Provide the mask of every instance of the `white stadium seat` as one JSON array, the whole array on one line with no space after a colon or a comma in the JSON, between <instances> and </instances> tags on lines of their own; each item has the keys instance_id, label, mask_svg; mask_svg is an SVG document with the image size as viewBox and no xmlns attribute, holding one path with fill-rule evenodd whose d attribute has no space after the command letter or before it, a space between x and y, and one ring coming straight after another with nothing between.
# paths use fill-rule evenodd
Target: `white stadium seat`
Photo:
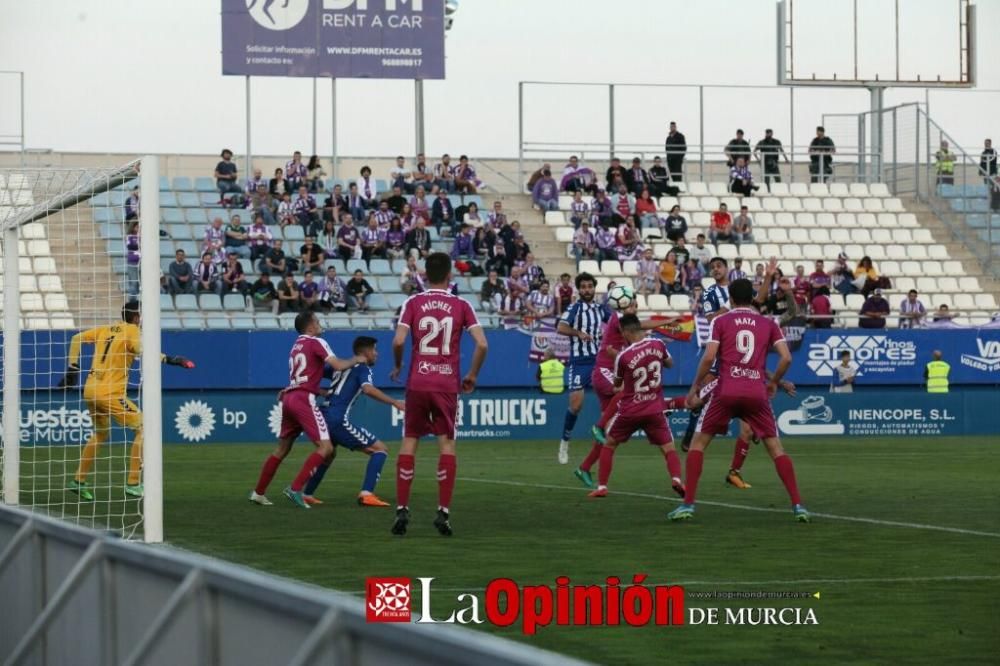
<instances>
[{"instance_id":1,"label":"white stadium seat","mask_svg":"<svg viewBox=\"0 0 1000 666\"><path fill-rule=\"evenodd\" d=\"M571 226L564 226L555 228L555 236L557 241L561 242L572 243L575 230Z\"/></svg>"},{"instance_id":2,"label":"white stadium seat","mask_svg":"<svg viewBox=\"0 0 1000 666\"><path fill-rule=\"evenodd\" d=\"M960 291L957 278L953 277L940 277L938 280L938 287L943 291L951 293L955 293Z\"/></svg>"},{"instance_id":3,"label":"white stadium seat","mask_svg":"<svg viewBox=\"0 0 1000 666\"><path fill-rule=\"evenodd\" d=\"M893 241L893 234L887 229L874 229L871 233L873 242L884 244L891 244Z\"/></svg>"},{"instance_id":4,"label":"white stadium seat","mask_svg":"<svg viewBox=\"0 0 1000 666\"><path fill-rule=\"evenodd\" d=\"M865 211L874 213L883 212L885 209L882 199L874 198L869 198L864 200L864 207Z\"/></svg>"},{"instance_id":5,"label":"white stadium seat","mask_svg":"<svg viewBox=\"0 0 1000 666\"><path fill-rule=\"evenodd\" d=\"M830 213L821 213L816 216L816 225L822 227L833 227L837 226L837 216Z\"/></svg>"},{"instance_id":6,"label":"white stadium seat","mask_svg":"<svg viewBox=\"0 0 1000 666\"><path fill-rule=\"evenodd\" d=\"M666 196L660 198L658 204L659 209L664 211L668 211L675 205L679 205L679 201L677 197Z\"/></svg>"},{"instance_id":7,"label":"white stadium seat","mask_svg":"<svg viewBox=\"0 0 1000 666\"><path fill-rule=\"evenodd\" d=\"M872 242L870 232L870 230L866 228L859 228L851 231L851 238L852 242L863 244L868 244Z\"/></svg>"},{"instance_id":8,"label":"white stadium seat","mask_svg":"<svg viewBox=\"0 0 1000 666\"><path fill-rule=\"evenodd\" d=\"M853 293L855 294L849 294L845 296L845 301L846 309L850 311L856 312L860 311L865 299L861 294Z\"/></svg>"},{"instance_id":9,"label":"white stadium seat","mask_svg":"<svg viewBox=\"0 0 1000 666\"><path fill-rule=\"evenodd\" d=\"M839 198L831 198L830 197L822 199L822 206L824 211L836 213L844 210L843 204Z\"/></svg>"},{"instance_id":10,"label":"white stadium seat","mask_svg":"<svg viewBox=\"0 0 1000 666\"><path fill-rule=\"evenodd\" d=\"M915 261L908 261L910 260L900 262L900 274L914 278L922 275L922 271L920 263Z\"/></svg>"},{"instance_id":11,"label":"white stadium seat","mask_svg":"<svg viewBox=\"0 0 1000 666\"><path fill-rule=\"evenodd\" d=\"M830 234L831 242L838 243L842 245L851 242L850 230L844 228L837 228L831 230Z\"/></svg>"},{"instance_id":12,"label":"white stadium seat","mask_svg":"<svg viewBox=\"0 0 1000 666\"><path fill-rule=\"evenodd\" d=\"M886 228L898 228L900 225L896 215L892 213L879 213L877 218L878 222L877 223L879 227Z\"/></svg>"},{"instance_id":13,"label":"white stadium seat","mask_svg":"<svg viewBox=\"0 0 1000 666\"><path fill-rule=\"evenodd\" d=\"M709 193L708 186L702 182L692 182L688 183L686 193L693 197L707 196Z\"/></svg>"},{"instance_id":14,"label":"white stadium seat","mask_svg":"<svg viewBox=\"0 0 1000 666\"><path fill-rule=\"evenodd\" d=\"M875 244L870 244L865 246L865 255L870 257L874 261L880 261L886 258L884 246Z\"/></svg>"},{"instance_id":15,"label":"white stadium seat","mask_svg":"<svg viewBox=\"0 0 1000 666\"><path fill-rule=\"evenodd\" d=\"M926 247L922 245L912 245L912 244L906 247L908 258L919 260L927 259L928 255Z\"/></svg>"},{"instance_id":16,"label":"white stadium seat","mask_svg":"<svg viewBox=\"0 0 1000 666\"><path fill-rule=\"evenodd\" d=\"M917 243L934 243L930 230L922 228L912 230L913 241Z\"/></svg>"},{"instance_id":17,"label":"white stadium seat","mask_svg":"<svg viewBox=\"0 0 1000 666\"><path fill-rule=\"evenodd\" d=\"M756 197L746 197L742 199L743 205L746 205L749 213L756 213L763 210L762 204L760 199Z\"/></svg>"},{"instance_id":18,"label":"white stadium seat","mask_svg":"<svg viewBox=\"0 0 1000 666\"><path fill-rule=\"evenodd\" d=\"M44 295L44 301L46 310L53 312L66 312L69 308L67 297L63 293L49 293Z\"/></svg>"},{"instance_id":19,"label":"white stadium seat","mask_svg":"<svg viewBox=\"0 0 1000 666\"><path fill-rule=\"evenodd\" d=\"M816 218L814 212L795 213L796 226L801 227L816 227Z\"/></svg>"},{"instance_id":20,"label":"white stadium seat","mask_svg":"<svg viewBox=\"0 0 1000 666\"><path fill-rule=\"evenodd\" d=\"M21 311L26 312L37 312L44 311L44 302L42 296L36 293L22 293L20 296Z\"/></svg>"},{"instance_id":21,"label":"white stadium seat","mask_svg":"<svg viewBox=\"0 0 1000 666\"><path fill-rule=\"evenodd\" d=\"M768 232L768 236L771 243L784 243L789 241L789 232L795 230L794 228L790 229L783 227L776 227Z\"/></svg>"},{"instance_id":22,"label":"white stadium seat","mask_svg":"<svg viewBox=\"0 0 1000 666\"><path fill-rule=\"evenodd\" d=\"M596 260L580 260L578 267L578 271L582 273L586 272L592 275L596 275L600 273L600 266Z\"/></svg>"},{"instance_id":23,"label":"white stadium seat","mask_svg":"<svg viewBox=\"0 0 1000 666\"><path fill-rule=\"evenodd\" d=\"M872 183L869 187L870 196L884 198L892 196L886 184L882 183Z\"/></svg>"},{"instance_id":24,"label":"white stadium seat","mask_svg":"<svg viewBox=\"0 0 1000 666\"><path fill-rule=\"evenodd\" d=\"M38 278L38 287L40 292L47 293L62 293L63 290L60 276L56 275L40 275Z\"/></svg>"},{"instance_id":25,"label":"white stadium seat","mask_svg":"<svg viewBox=\"0 0 1000 666\"><path fill-rule=\"evenodd\" d=\"M42 240L46 238L45 227L42 223L33 222L22 226L20 232L21 239L30 240Z\"/></svg>"},{"instance_id":26,"label":"white stadium seat","mask_svg":"<svg viewBox=\"0 0 1000 666\"><path fill-rule=\"evenodd\" d=\"M779 227L796 227L796 217L793 213L779 212L774 214L775 225Z\"/></svg>"},{"instance_id":27,"label":"white stadium seat","mask_svg":"<svg viewBox=\"0 0 1000 666\"><path fill-rule=\"evenodd\" d=\"M885 210L892 212L901 213L905 212L905 208L904 208L900 199L896 198L885 199Z\"/></svg>"},{"instance_id":28,"label":"white stadium seat","mask_svg":"<svg viewBox=\"0 0 1000 666\"><path fill-rule=\"evenodd\" d=\"M830 189L826 183L811 183L809 186L809 191L812 196L821 198L830 196Z\"/></svg>"},{"instance_id":29,"label":"white stadium seat","mask_svg":"<svg viewBox=\"0 0 1000 666\"><path fill-rule=\"evenodd\" d=\"M719 207L720 201L718 197L712 196L706 196L700 198L700 209L707 211L716 211Z\"/></svg>"},{"instance_id":30,"label":"white stadium seat","mask_svg":"<svg viewBox=\"0 0 1000 666\"><path fill-rule=\"evenodd\" d=\"M889 277L902 275L899 262L890 260L886 260L880 263L880 268L881 272Z\"/></svg>"},{"instance_id":31,"label":"white stadium seat","mask_svg":"<svg viewBox=\"0 0 1000 666\"><path fill-rule=\"evenodd\" d=\"M771 227L776 225L775 214L768 212L760 212L754 215L754 226L758 229L762 227Z\"/></svg>"},{"instance_id":32,"label":"white stadium seat","mask_svg":"<svg viewBox=\"0 0 1000 666\"><path fill-rule=\"evenodd\" d=\"M929 277L918 277L916 280L917 290L918 292L927 293L932 293L937 291L937 282L935 278Z\"/></svg>"},{"instance_id":33,"label":"white stadium seat","mask_svg":"<svg viewBox=\"0 0 1000 666\"><path fill-rule=\"evenodd\" d=\"M691 211L692 210L696 210L700 208L699 202L697 198L692 196L681 196L679 205L680 205L682 209Z\"/></svg>"},{"instance_id":34,"label":"white stadium seat","mask_svg":"<svg viewBox=\"0 0 1000 666\"><path fill-rule=\"evenodd\" d=\"M627 260L622 262L621 268L624 275L634 277L638 275L638 262L631 260Z\"/></svg>"},{"instance_id":35,"label":"white stadium seat","mask_svg":"<svg viewBox=\"0 0 1000 666\"><path fill-rule=\"evenodd\" d=\"M27 292L37 292L38 290L36 277L33 275L22 274L18 276L19 291L23 294Z\"/></svg>"},{"instance_id":36,"label":"white stadium seat","mask_svg":"<svg viewBox=\"0 0 1000 666\"><path fill-rule=\"evenodd\" d=\"M776 212L780 212L782 209L782 200L775 197L765 197L762 202L763 209L766 211Z\"/></svg>"},{"instance_id":37,"label":"white stadium seat","mask_svg":"<svg viewBox=\"0 0 1000 666\"><path fill-rule=\"evenodd\" d=\"M708 184L708 191L710 195L717 197L724 197L730 195L726 183L717 181L713 181Z\"/></svg>"},{"instance_id":38,"label":"white stadium seat","mask_svg":"<svg viewBox=\"0 0 1000 666\"><path fill-rule=\"evenodd\" d=\"M863 205L860 199L856 198L846 198L843 202L844 210L848 212L862 212L864 209Z\"/></svg>"},{"instance_id":39,"label":"white stadium seat","mask_svg":"<svg viewBox=\"0 0 1000 666\"><path fill-rule=\"evenodd\" d=\"M824 228L809 229L809 238L811 242L816 243L823 244L831 242L830 229Z\"/></svg>"},{"instance_id":40,"label":"white stadium seat","mask_svg":"<svg viewBox=\"0 0 1000 666\"><path fill-rule=\"evenodd\" d=\"M844 183L831 183L829 186L830 195L834 197L838 197L842 198L850 196L849 189L848 185Z\"/></svg>"},{"instance_id":41,"label":"white stadium seat","mask_svg":"<svg viewBox=\"0 0 1000 666\"><path fill-rule=\"evenodd\" d=\"M902 260L907 258L906 248L900 245L889 245L886 249L887 257L891 259Z\"/></svg>"},{"instance_id":42,"label":"white stadium seat","mask_svg":"<svg viewBox=\"0 0 1000 666\"><path fill-rule=\"evenodd\" d=\"M931 258L941 260L945 260L949 259L949 255L946 247L939 245L928 245L928 253Z\"/></svg>"},{"instance_id":43,"label":"white stadium seat","mask_svg":"<svg viewBox=\"0 0 1000 666\"><path fill-rule=\"evenodd\" d=\"M690 307L689 296L676 294L669 297L669 309L680 312L683 311L687 311Z\"/></svg>"},{"instance_id":44,"label":"white stadium seat","mask_svg":"<svg viewBox=\"0 0 1000 666\"><path fill-rule=\"evenodd\" d=\"M962 293L960 292L955 294L954 303L949 306L952 307L963 310L968 309L973 309L976 307L974 295L969 293Z\"/></svg>"},{"instance_id":45,"label":"white stadium seat","mask_svg":"<svg viewBox=\"0 0 1000 666\"><path fill-rule=\"evenodd\" d=\"M902 292L907 292L911 289L915 289L916 285L914 277L901 276L893 278L894 288Z\"/></svg>"},{"instance_id":46,"label":"white stadium seat","mask_svg":"<svg viewBox=\"0 0 1000 666\"><path fill-rule=\"evenodd\" d=\"M669 308L669 302L667 296L660 294L651 294L647 296L647 305L650 310L657 312L667 311Z\"/></svg>"},{"instance_id":47,"label":"white stadium seat","mask_svg":"<svg viewBox=\"0 0 1000 666\"><path fill-rule=\"evenodd\" d=\"M812 261L820 260L826 258L821 245L810 243L802 246L802 254L805 259Z\"/></svg>"},{"instance_id":48,"label":"white stadium seat","mask_svg":"<svg viewBox=\"0 0 1000 666\"><path fill-rule=\"evenodd\" d=\"M619 277L624 275L621 264L618 260L605 260L600 262L600 269L599 274L604 276L613 277Z\"/></svg>"},{"instance_id":49,"label":"white stadium seat","mask_svg":"<svg viewBox=\"0 0 1000 666\"><path fill-rule=\"evenodd\" d=\"M898 217L898 222L899 226L908 227L918 227L919 225L915 215L911 213L901 213Z\"/></svg>"},{"instance_id":50,"label":"white stadium seat","mask_svg":"<svg viewBox=\"0 0 1000 666\"><path fill-rule=\"evenodd\" d=\"M981 289L978 278L965 276L967 277L958 277L959 285L962 290L969 293L975 293L981 291Z\"/></svg>"},{"instance_id":51,"label":"white stadium seat","mask_svg":"<svg viewBox=\"0 0 1000 666\"><path fill-rule=\"evenodd\" d=\"M790 212L799 212L803 210L802 200L799 197L791 196L781 200L783 209Z\"/></svg>"},{"instance_id":52,"label":"white stadium seat","mask_svg":"<svg viewBox=\"0 0 1000 666\"><path fill-rule=\"evenodd\" d=\"M771 183L769 192L770 196L781 197L789 195L789 185L786 183Z\"/></svg>"},{"instance_id":53,"label":"white stadium seat","mask_svg":"<svg viewBox=\"0 0 1000 666\"><path fill-rule=\"evenodd\" d=\"M852 243L844 246L843 250L852 261L859 261L864 255L863 247L861 245Z\"/></svg>"},{"instance_id":54,"label":"white stadium seat","mask_svg":"<svg viewBox=\"0 0 1000 666\"><path fill-rule=\"evenodd\" d=\"M566 215L561 211L547 211L545 214L544 221L545 225L556 225L561 226L567 224Z\"/></svg>"},{"instance_id":55,"label":"white stadium seat","mask_svg":"<svg viewBox=\"0 0 1000 666\"><path fill-rule=\"evenodd\" d=\"M797 243L807 243L810 239L808 230L801 228L791 228L788 233L789 241Z\"/></svg>"},{"instance_id":56,"label":"white stadium seat","mask_svg":"<svg viewBox=\"0 0 1000 666\"><path fill-rule=\"evenodd\" d=\"M930 261L921 261L921 269L924 275L931 277L938 277L946 275L942 267L941 262L930 260Z\"/></svg>"},{"instance_id":57,"label":"white stadium seat","mask_svg":"<svg viewBox=\"0 0 1000 666\"><path fill-rule=\"evenodd\" d=\"M797 197L805 197L809 196L809 185L801 182L797 182L789 184L789 195Z\"/></svg>"},{"instance_id":58,"label":"white stadium seat","mask_svg":"<svg viewBox=\"0 0 1000 666\"><path fill-rule=\"evenodd\" d=\"M803 210L815 213L824 211L824 207L822 202L819 198L811 197L802 199Z\"/></svg>"},{"instance_id":59,"label":"white stadium seat","mask_svg":"<svg viewBox=\"0 0 1000 666\"><path fill-rule=\"evenodd\" d=\"M867 228L874 228L880 226L876 217L876 216L870 213L860 213L856 215L856 225ZM838 220L841 218L838 215Z\"/></svg>"},{"instance_id":60,"label":"white stadium seat","mask_svg":"<svg viewBox=\"0 0 1000 666\"><path fill-rule=\"evenodd\" d=\"M27 254L34 257L45 256L51 256L52 252L48 240L30 240L27 244Z\"/></svg>"},{"instance_id":61,"label":"white stadium seat","mask_svg":"<svg viewBox=\"0 0 1000 666\"><path fill-rule=\"evenodd\" d=\"M863 183L852 183L849 185L849 189L852 196L857 197L864 198L870 196L869 188L867 184Z\"/></svg>"}]
</instances>

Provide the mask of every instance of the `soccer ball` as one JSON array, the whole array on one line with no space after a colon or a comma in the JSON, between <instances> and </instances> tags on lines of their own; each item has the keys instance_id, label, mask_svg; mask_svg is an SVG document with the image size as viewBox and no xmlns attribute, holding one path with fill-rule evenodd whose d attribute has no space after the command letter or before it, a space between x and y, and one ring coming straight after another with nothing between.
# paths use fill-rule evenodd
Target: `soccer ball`
<instances>
[{"instance_id":1,"label":"soccer ball","mask_svg":"<svg viewBox=\"0 0 1000 666\"><path fill-rule=\"evenodd\" d=\"M633 288L625 285L616 285L609 291L608 298L608 302L611 307L616 310L621 311L631 306L635 301L636 296Z\"/></svg>"}]
</instances>

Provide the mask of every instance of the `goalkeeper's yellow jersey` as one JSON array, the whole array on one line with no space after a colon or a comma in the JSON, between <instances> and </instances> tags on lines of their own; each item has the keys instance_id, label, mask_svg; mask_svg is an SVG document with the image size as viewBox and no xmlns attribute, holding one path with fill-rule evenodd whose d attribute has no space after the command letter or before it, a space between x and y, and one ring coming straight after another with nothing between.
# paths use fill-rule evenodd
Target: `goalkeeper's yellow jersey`
<instances>
[{"instance_id":1,"label":"goalkeeper's yellow jersey","mask_svg":"<svg viewBox=\"0 0 1000 666\"><path fill-rule=\"evenodd\" d=\"M96 397L117 397L126 395L129 371L136 358L141 352L140 329L136 324L121 322L121 323L89 329L74 335L71 341L68 361L70 365L79 365L80 348L82 344L91 344L95 346L93 359L85 387Z\"/></svg>"}]
</instances>

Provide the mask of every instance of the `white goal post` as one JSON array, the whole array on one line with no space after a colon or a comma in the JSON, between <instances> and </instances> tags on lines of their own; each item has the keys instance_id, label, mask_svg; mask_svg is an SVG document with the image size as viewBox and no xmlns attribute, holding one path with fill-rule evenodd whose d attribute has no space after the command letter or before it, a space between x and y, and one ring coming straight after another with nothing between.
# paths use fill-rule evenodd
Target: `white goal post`
<instances>
[{"instance_id":1,"label":"white goal post","mask_svg":"<svg viewBox=\"0 0 1000 666\"><path fill-rule=\"evenodd\" d=\"M0 455L4 502L65 519L151 542L163 541L161 366L160 361L160 244L159 173L157 157L148 156L117 168L0 168L0 213L3 307L3 422ZM136 298L142 305L141 359L137 385L129 384L128 396L135 396L141 413L143 445L135 448L135 461L142 461L138 487L144 487L142 500L123 494L126 466L132 477L140 467L129 459L134 434L106 415L100 418L111 424L95 442L91 471L83 471L83 444L93 437L95 421L82 394L89 350L80 355L81 373L79 385L66 389L58 383L67 371L70 341L77 331L121 322L123 305ZM139 219L126 221L125 199L136 185L138 175ZM86 480L87 493L79 492L81 474Z\"/></svg>"}]
</instances>

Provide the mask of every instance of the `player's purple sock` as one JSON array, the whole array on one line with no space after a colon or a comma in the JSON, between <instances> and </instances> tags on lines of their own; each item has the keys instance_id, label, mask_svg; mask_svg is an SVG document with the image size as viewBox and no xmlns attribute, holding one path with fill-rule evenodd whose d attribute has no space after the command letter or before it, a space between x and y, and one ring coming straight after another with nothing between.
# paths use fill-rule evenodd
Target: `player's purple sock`
<instances>
[{"instance_id":1,"label":"player's purple sock","mask_svg":"<svg viewBox=\"0 0 1000 666\"><path fill-rule=\"evenodd\" d=\"M685 477L686 485L686 494L684 500L684 504L694 504L696 496L697 487L702 471L704 454L703 451L695 449L690 451L687 455L686 460L686 473Z\"/></svg>"},{"instance_id":2,"label":"player's purple sock","mask_svg":"<svg viewBox=\"0 0 1000 666\"><path fill-rule=\"evenodd\" d=\"M668 472L672 479L677 478L681 478L682 468L680 458L676 451L672 450L667 452L665 455Z\"/></svg>"},{"instance_id":3,"label":"player's purple sock","mask_svg":"<svg viewBox=\"0 0 1000 666\"><path fill-rule=\"evenodd\" d=\"M595 463L599 460L603 446L599 442L595 441L592 446L592 448L578 468L586 472L590 471Z\"/></svg>"},{"instance_id":4,"label":"player's purple sock","mask_svg":"<svg viewBox=\"0 0 1000 666\"><path fill-rule=\"evenodd\" d=\"M618 406L624 393L620 391L615 393L609 401L605 409L603 410L599 420L596 425L603 430L610 419L617 411Z\"/></svg>"},{"instance_id":5,"label":"player's purple sock","mask_svg":"<svg viewBox=\"0 0 1000 666\"><path fill-rule=\"evenodd\" d=\"M397 459L397 506L403 507L408 506L411 487L413 481L415 469L415 457L411 454L400 454Z\"/></svg>"},{"instance_id":6,"label":"player's purple sock","mask_svg":"<svg viewBox=\"0 0 1000 666\"><path fill-rule=\"evenodd\" d=\"M741 438L737 438L735 446L734 454L731 465L731 470L741 470L749 451L749 444Z\"/></svg>"},{"instance_id":7,"label":"player's purple sock","mask_svg":"<svg viewBox=\"0 0 1000 666\"><path fill-rule=\"evenodd\" d=\"M317 451L313 451L306 460L301 469L291 484L291 490L294 492L301 492L306 483L318 467L326 463L324 456Z\"/></svg>"},{"instance_id":8,"label":"player's purple sock","mask_svg":"<svg viewBox=\"0 0 1000 666\"><path fill-rule=\"evenodd\" d=\"M786 488L793 505L801 504L796 478L792 461L788 455L784 454L774 459L774 463L778 474Z\"/></svg>"},{"instance_id":9,"label":"player's purple sock","mask_svg":"<svg viewBox=\"0 0 1000 666\"><path fill-rule=\"evenodd\" d=\"M307 496L312 496L319 485L322 481L331 464L325 463L316 468L303 490L303 494Z\"/></svg>"},{"instance_id":10,"label":"player's purple sock","mask_svg":"<svg viewBox=\"0 0 1000 666\"><path fill-rule=\"evenodd\" d=\"M600 453L600 461L598 473L598 482L599 486L607 486L613 466L613 460L615 449L610 447L602 446Z\"/></svg>"},{"instance_id":11,"label":"player's purple sock","mask_svg":"<svg viewBox=\"0 0 1000 666\"><path fill-rule=\"evenodd\" d=\"M362 491L372 493L380 477L382 469L387 459L388 454L384 451L377 451L371 455L368 461L364 481L362 487Z\"/></svg>"},{"instance_id":12,"label":"player's purple sock","mask_svg":"<svg viewBox=\"0 0 1000 666\"><path fill-rule=\"evenodd\" d=\"M276 472L281 463L281 459L270 454L266 460L262 468L255 491L259 495L263 495L266 491Z\"/></svg>"},{"instance_id":13,"label":"player's purple sock","mask_svg":"<svg viewBox=\"0 0 1000 666\"><path fill-rule=\"evenodd\" d=\"M564 422L564 428L562 438L563 440L568 441L571 439L572 433L576 423L578 415L568 410L567 409Z\"/></svg>"}]
</instances>

